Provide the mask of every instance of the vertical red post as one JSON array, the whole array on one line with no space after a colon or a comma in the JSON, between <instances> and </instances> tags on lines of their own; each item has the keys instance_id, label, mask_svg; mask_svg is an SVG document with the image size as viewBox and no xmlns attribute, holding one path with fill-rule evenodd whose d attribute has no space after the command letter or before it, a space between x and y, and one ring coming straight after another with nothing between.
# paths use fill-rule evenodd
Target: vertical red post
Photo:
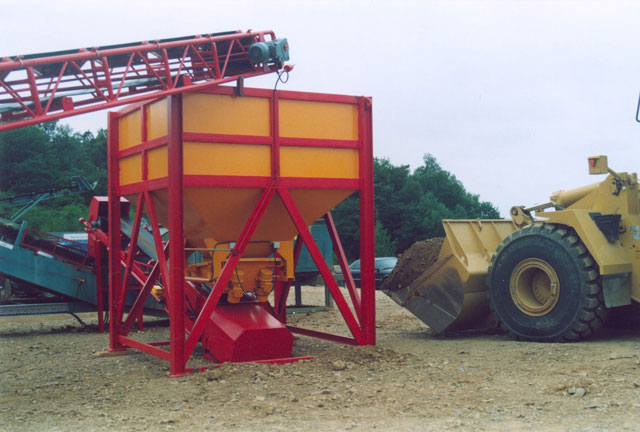
<instances>
[{"instance_id":1,"label":"vertical red post","mask_svg":"<svg viewBox=\"0 0 640 432\"><path fill-rule=\"evenodd\" d=\"M279 132L279 104L278 93L274 91L271 102L271 122L272 120L271 129L271 133L273 134L272 157L272 161L271 165L272 169L272 176L275 180L280 174L280 155Z\"/></svg>"},{"instance_id":2,"label":"vertical red post","mask_svg":"<svg viewBox=\"0 0 640 432\"><path fill-rule=\"evenodd\" d=\"M168 182L169 244L169 281L170 321L170 372L172 376L179 376L185 373L186 368L185 349L184 304L184 279L185 275L184 260L184 217L183 172L182 113L182 98L181 93L168 97Z\"/></svg>"},{"instance_id":3,"label":"vertical red post","mask_svg":"<svg viewBox=\"0 0 640 432\"><path fill-rule=\"evenodd\" d=\"M121 279L121 212L120 197L118 192L119 174L118 158L119 144L119 130L117 118L117 113L110 112L108 120L108 216L109 242L109 314L110 350L114 351L126 349L120 342L120 327L121 317L117 314L120 293Z\"/></svg>"},{"instance_id":4,"label":"vertical red post","mask_svg":"<svg viewBox=\"0 0 640 432\"><path fill-rule=\"evenodd\" d=\"M375 328L375 255L374 225L373 170L372 111L371 99L363 97L359 101L359 127L361 144L360 159L360 248L361 270L361 292L362 320L361 324L366 345L375 345L376 341Z\"/></svg>"}]
</instances>

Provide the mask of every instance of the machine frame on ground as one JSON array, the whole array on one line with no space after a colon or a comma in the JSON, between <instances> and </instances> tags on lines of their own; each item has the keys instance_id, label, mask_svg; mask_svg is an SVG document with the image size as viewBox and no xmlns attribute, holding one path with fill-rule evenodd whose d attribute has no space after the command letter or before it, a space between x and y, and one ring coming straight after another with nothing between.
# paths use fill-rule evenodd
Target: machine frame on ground
<instances>
[{"instance_id":1,"label":"machine frame on ground","mask_svg":"<svg viewBox=\"0 0 640 432\"><path fill-rule=\"evenodd\" d=\"M179 376L187 371L186 365L197 344L219 310L218 304L223 293L235 301L226 291L237 284L244 293L237 266L270 204L279 201L296 230L297 237L291 258L276 257L279 241L272 241L274 270L284 261L291 263L291 276L303 244L307 248L347 324L351 337L286 326L286 303L292 279L278 274L272 285L263 278L259 280L261 307L287 331L355 345L375 345L374 224L371 98L362 97L245 89L243 79L263 74L290 70L287 39L276 39L273 31L253 32L241 31L4 58L0 62L0 127L2 131L131 103L124 111L109 113L109 202L94 199L89 220L84 221L96 264L97 299L102 299L102 258L108 252L109 274L110 351L135 348L169 361L172 375ZM193 275L186 281L185 236L184 188L195 187L255 188L261 191L238 236L228 243L228 257L222 260L221 274L209 274L210 292ZM346 279L351 305L347 303L307 227L313 222L295 195L295 190L338 190L342 200L355 191L359 192L362 283L360 293L355 288L329 209L314 217L323 216L329 230L333 248ZM269 133L260 138L234 133L189 135L183 127L183 97L188 91L269 100ZM185 140L207 143L221 143L238 147L261 146L269 149L270 174L262 176L210 176L186 175L183 161ZM319 135L293 138L281 135L278 106L285 100L326 103L325 113L339 107L355 132L355 138L333 138L318 130ZM348 176L281 175L281 155L287 146L352 153L340 163L352 174ZM146 343L128 337L134 323L141 320L143 304L152 296L161 301L170 317L170 341ZM156 259L141 265L136 259L141 248L139 240L143 210L149 216L155 252ZM118 119L138 109L140 139L128 148L120 148L122 128ZM125 196L135 197L136 211L130 237L121 235ZM153 194L160 189L168 192L167 214L159 215ZM166 120L166 133L158 135L149 125L147 113L154 111L155 120ZM230 326L256 323L240 313L225 322ZM165 112L146 108L161 96L167 103ZM127 171L140 181L121 183L121 172ZM169 242L160 238L160 219L169 230ZM165 176L154 176L149 170L158 165L167 170ZM268 354L270 340L262 340L257 350ZM273 308L264 302L272 287L275 296ZM126 297L136 297L128 312ZM239 121L253 122L251 112ZM310 193L304 205L315 206ZM252 305L252 311L267 319L265 314ZM236 82L236 87L223 87L219 84ZM196 316L192 305L190 301L198 301ZM125 169L119 164L136 160ZM314 121L312 114L308 119L312 129ZM277 362L291 360L266 358Z\"/></svg>"},{"instance_id":2,"label":"machine frame on ground","mask_svg":"<svg viewBox=\"0 0 640 432\"><path fill-rule=\"evenodd\" d=\"M244 89L244 95L239 97L231 87L213 87L201 94L221 98L222 103L238 103L240 97L268 101L268 115L271 124L265 137L242 134L195 134L183 124L188 118L183 115L184 95L174 95L163 101L166 111L166 131L154 137L148 119L153 116L158 102L131 105L124 110L109 113L109 208L108 215L110 286L110 322L110 349L115 351L127 348L135 348L169 361L172 376L187 372L186 365L203 333L209 326L223 296L237 276L236 269L266 212L272 213L267 224L292 222L298 236L293 253L294 268L302 246L306 245L353 337L330 334L315 330L285 326L292 332L354 345L375 345L375 301L373 220L373 162L371 124L371 99L361 97L253 89ZM231 241L220 271L209 282L212 289L203 297L197 295L199 279L186 277L185 258L189 247L185 246L186 231L194 224L192 215L187 222L184 190L188 188L221 188L231 193L249 188L260 192L258 201L251 205L239 236ZM338 261L345 275L351 306L347 303L311 234L301 211L302 201L307 207L321 191L337 192L343 199L353 191L359 191L362 279L360 293L356 289L330 213L324 216ZM128 281L134 267L133 260L138 246L133 237L124 255L119 235L121 208L122 196L133 197L137 204L133 233L137 231L143 210L149 215L158 261L138 290L138 298L127 315L122 301L129 288ZM257 175L249 169L226 166L215 172L235 170L231 175L195 175L189 173L192 165L185 163L187 151L185 142L223 143L242 148L266 148L271 156L267 159L268 175ZM286 102L310 106L307 114L323 111L329 115L320 125L335 118L331 110L344 113L354 139L312 138L291 138L281 134L280 107ZM152 294L157 281L162 281L167 313L170 317L170 340L144 344L128 336L142 303ZM347 162L348 178L337 173L326 177L313 172L333 171L331 166L318 165L321 161L307 160L309 172L295 168L291 174L293 160L289 159L286 166L282 155L290 149L307 149L327 155L346 155L353 162ZM286 303L292 280L276 278L273 286L274 296L273 314L282 324L286 323ZM157 234L159 227L158 192L168 194L163 214L169 233L168 243L163 243ZM127 118L139 122L140 142L131 147L120 142L133 130ZM197 316L187 317L185 302L194 303ZM289 221L272 219L280 205ZM325 136L322 128L313 127L312 135ZM149 154L160 148L165 149L159 159ZM242 325L243 318L239 316L230 326ZM318 119L306 118L305 123L314 124ZM136 157L133 170L127 160ZM267 350L267 346L255 346L255 351ZM269 359L273 361L291 361L291 358ZM240 307L231 305L234 315ZM159 346L169 346L168 352Z\"/></svg>"}]
</instances>

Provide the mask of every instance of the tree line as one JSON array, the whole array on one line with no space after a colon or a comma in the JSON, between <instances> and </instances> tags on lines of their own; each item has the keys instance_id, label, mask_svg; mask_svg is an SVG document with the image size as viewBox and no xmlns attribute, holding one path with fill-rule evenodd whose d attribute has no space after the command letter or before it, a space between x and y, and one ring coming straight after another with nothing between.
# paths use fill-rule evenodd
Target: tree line
<instances>
[{"instance_id":1,"label":"tree line","mask_svg":"<svg viewBox=\"0 0 640 432\"><path fill-rule=\"evenodd\" d=\"M78 218L88 216L88 205L93 195L107 195L107 132L103 129L94 134L89 131L82 133L75 132L69 127L52 122L34 126L21 128L0 133L0 160L2 167L0 174L0 198L22 194L43 192L56 188L70 186L72 177L82 175L91 183L98 181L95 190L88 194L80 194L68 195L40 203L23 216L30 227L47 232L81 231L82 227L78 222ZM11 215L15 208L1 208L0 216L7 218Z\"/></svg>"},{"instance_id":2,"label":"tree line","mask_svg":"<svg viewBox=\"0 0 640 432\"><path fill-rule=\"evenodd\" d=\"M496 207L488 202L480 200L478 195L469 193L455 176L440 167L434 156L428 154L423 157L423 164L411 173L409 165L394 166L388 159L374 158L374 174L375 228L375 248L376 256L395 256L403 252L416 241L444 236L441 219L492 219L499 218L499 213ZM336 207L332 212L347 257L350 261L359 257L359 196L355 193Z\"/></svg>"},{"instance_id":3,"label":"tree line","mask_svg":"<svg viewBox=\"0 0 640 432\"><path fill-rule=\"evenodd\" d=\"M24 218L31 227L47 232L80 231L81 227L77 221L78 217L87 217L91 195L107 195L107 132L103 128L95 135L91 132L78 133L67 127L53 122L0 133L0 159L2 166L0 177L0 197L42 191L70 185L72 176L82 175L91 182L97 181L98 185L92 193L83 195L70 195L44 202L29 211ZM387 159L374 158L374 175L376 256L394 256L404 251L416 241L444 235L440 219L499 218L499 213L491 203L480 200L478 195L470 194L455 176L443 169L432 155L423 156L423 164L412 172L408 165L395 166ZM357 192L336 207L332 212L347 256L351 261L359 256L359 200ZM10 212L3 208L1 216L8 217Z\"/></svg>"}]
</instances>

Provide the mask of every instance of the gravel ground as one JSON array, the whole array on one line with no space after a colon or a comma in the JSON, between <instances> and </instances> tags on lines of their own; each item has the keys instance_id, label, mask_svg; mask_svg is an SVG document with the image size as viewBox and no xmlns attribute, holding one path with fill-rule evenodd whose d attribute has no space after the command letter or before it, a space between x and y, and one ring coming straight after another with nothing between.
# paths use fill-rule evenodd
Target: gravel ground
<instances>
[{"instance_id":1,"label":"gravel ground","mask_svg":"<svg viewBox=\"0 0 640 432\"><path fill-rule=\"evenodd\" d=\"M378 292L377 297L377 347L354 347L296 336L293 355L315 355L313 360L284 365L230 364L177 379L167 378L168 363L133 350L128 356L104 357L93 355L108 346L108 335L95 332L95 328L84 329L69 315L0 318L0 431L77 431L218 430L222 431L273 430L435 431L448 430L473 431L483 430L496 431L542 430L547 431L636 431L640 422L640 341L637 332L608 331L595 340L573 344L519 342L506 335L468 333L445 338L433 336L425 325ZM291 324L327 331L345 332L345 327L336 309L290 315ZM144 340L161 340L168 336L168 328L159 321L134 337ZM323 304L322 288L304 287L305 303ZM207 365L200 352L195 352L190 367ZM89 313L82 318L95 325L95 317Z\"/></svg>"}]
</instances>

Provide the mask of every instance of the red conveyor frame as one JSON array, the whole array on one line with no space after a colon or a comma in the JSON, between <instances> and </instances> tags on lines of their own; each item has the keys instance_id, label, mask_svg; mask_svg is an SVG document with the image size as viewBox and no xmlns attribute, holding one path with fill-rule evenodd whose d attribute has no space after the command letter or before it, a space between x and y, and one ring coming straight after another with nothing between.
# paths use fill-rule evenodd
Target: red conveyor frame
<instances>
[{"instance_id":1,"label":"red conveyor frame","mask_svg":"<svg viewBox=\"0 0 640 432\"><path fill-rule=\"evenodd\" d=\"M0 58L0 132L21 127L179 93L189 90L236 81L239 77L246 78L278 71L284 65L280 64L253 65L248 56L249 47L256 42L275 39L274 31L227 32L107 46Z\"/></svg>"}]
</instances>

